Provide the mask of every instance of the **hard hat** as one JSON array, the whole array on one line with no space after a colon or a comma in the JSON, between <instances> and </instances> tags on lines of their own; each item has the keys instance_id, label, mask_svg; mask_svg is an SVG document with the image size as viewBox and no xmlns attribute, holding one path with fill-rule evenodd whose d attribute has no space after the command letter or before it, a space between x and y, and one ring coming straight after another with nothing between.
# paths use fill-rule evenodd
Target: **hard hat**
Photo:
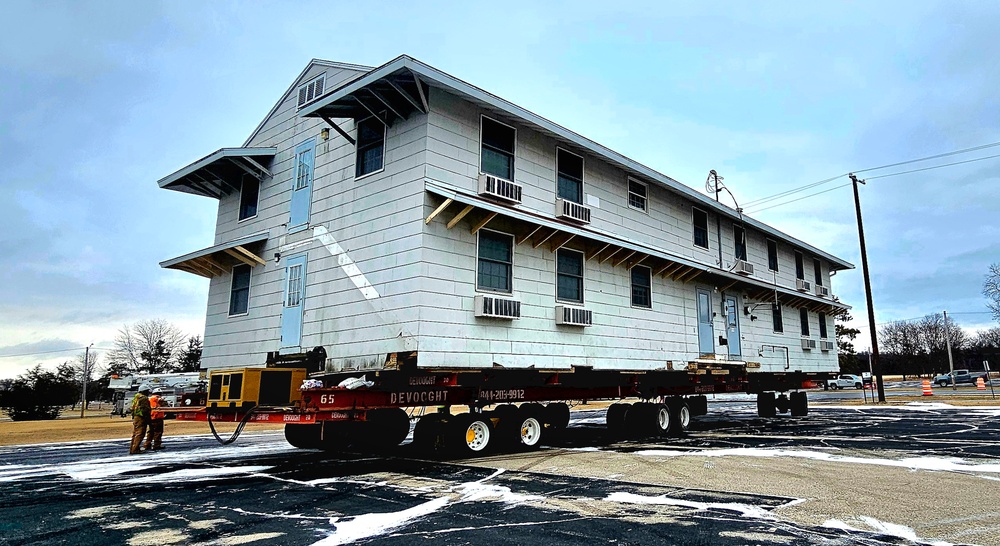
<instances>
[{"instance_id":1,"label":"hard hat","mask_svg":"<svg viewBox=\"0 0 1000 546\"><path fill-rule=\"evenodd\" d=\"M145 384L144 384L139 387L138 392L143 393L147 393L151 392L151 389L149 385Z\"/></svg>"}]
</instances>

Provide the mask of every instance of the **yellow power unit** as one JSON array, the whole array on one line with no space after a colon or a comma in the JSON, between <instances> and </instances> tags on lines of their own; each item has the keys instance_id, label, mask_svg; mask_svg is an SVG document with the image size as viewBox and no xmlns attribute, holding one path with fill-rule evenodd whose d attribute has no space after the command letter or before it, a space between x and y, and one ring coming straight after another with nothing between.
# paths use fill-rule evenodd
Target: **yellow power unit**
<instances>
[{"instance_id":1,"label":"yellow power unit","mask_svg":"<svg viewBox=\"0 0 1000 546\"><path fill-rule=\"evenodd\" d=\"M208 406L215 408L249 408L259 406L287 406L300 399L300 388L307 375L306 368L241 368L211 371L209 379L209 387Z\"/></svg>"}]
</instances>

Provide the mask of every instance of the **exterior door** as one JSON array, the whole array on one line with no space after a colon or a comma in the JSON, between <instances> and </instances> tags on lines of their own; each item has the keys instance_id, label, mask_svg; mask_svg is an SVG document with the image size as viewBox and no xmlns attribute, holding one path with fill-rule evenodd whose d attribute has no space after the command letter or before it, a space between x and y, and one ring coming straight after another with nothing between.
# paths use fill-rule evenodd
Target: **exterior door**
<instances>
[{"instance_id":1,"label":"exterior door","mask_svg":"<svg viewBox=\"0 0 1000 546\"><path fill-rule=\"evenodd\" d=\"M731 296L727 295L725 299L726 323L729 359L732 360L741 360L741 341L739 325L738 300L736 296Z\"/></svg>"},{"instance_id":2,"label":"exterior door","mask_svg":"<svg viewBox=\"0 0 1000 546\"><path fill-rule=\"evenodd\" d=\"M709 291L704 289L697 289L697 306L698 328L699 351L700 355L714 355L715 351L714 331L712 317L711 295Z\"/></svg>"},{"instance_id":3,"label":"exterior door","mask_svg":"<svg viewBox=\"0 0 1000 546\"><path fill-rule=\"evenodd\" d=\"M296 147L296 156L291 198L289 230L294 231L304 229L308 226L311 203L311 189L313 184L315 143L312 139Z\"/></svg>"},{"instance_id":4,"label":"exterior door","mask_svg":"<svg viewBox=\"0 0 1000 546\"><path fill-rule=\"evenodd\" d=\"M285 286L281 322L281 349L299 348L301 343L301 337L306 267L306 256L298 256L287 260L285 270Z\"/></svg>"}]
</instances>

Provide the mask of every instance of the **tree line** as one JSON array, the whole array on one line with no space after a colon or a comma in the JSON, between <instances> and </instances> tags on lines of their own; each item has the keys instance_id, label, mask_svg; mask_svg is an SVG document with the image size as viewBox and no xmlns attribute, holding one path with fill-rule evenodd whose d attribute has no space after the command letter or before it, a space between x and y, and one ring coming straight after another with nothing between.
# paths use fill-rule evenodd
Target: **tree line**
<instances>
[{"instance_id":1,"label":"tree line","mask_svg":"<svg viewBox=\"0 0 1000 546\"><path fill-rule=\"evenodd\" d=\"M113 377L144 374L154 374L199 371L203 343L199 336L186 336L175 326L161 319L151 319L124 326L117 333L113 348L106 353L105 364L99 364L100 354L96 351L84 351L74 359L59 364L55 370L47 370L39 364L13 379L0 379L0 410L16 421L54 419L67 408L74 410L82 401L84 384L86 384L87 402L111 400L113 391L108 387Z\"/></svg>"}]
</instances>

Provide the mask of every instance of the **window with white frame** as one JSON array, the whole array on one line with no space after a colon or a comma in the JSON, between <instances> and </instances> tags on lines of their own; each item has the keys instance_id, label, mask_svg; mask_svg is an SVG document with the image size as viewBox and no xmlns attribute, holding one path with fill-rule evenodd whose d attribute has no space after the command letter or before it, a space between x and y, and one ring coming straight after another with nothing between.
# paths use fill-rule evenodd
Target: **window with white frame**
<instances>
[{"instance_id":1,"label":"window with white frame","mask_svg":"<svg viewBox=\"0 0 1000 546\"><path fill-rule=\"evenodd\" d=\"M513 235L487 230L479 230L477 281L477 289L507 293L512 293L512 273Z\"/></svg>"},{"instance_id":2,"label":"window with white frame","mask_svg":"<svg viewBox=\"0 0 1000 546\"><path fill-rule=\"evenodd\" d=\"M583 252L565 249L559 249L556 254L557 264L557 300L562 301L582 304L584 299L584 285Z\"/></svg>"},{"instance_id":3,"label":"window with white frame","mask_svg":"<svg viewBox=\"0 0 1000 546\"><path fill-rule=\"evenodd\" d=\"M783 333L783 324L782 309L780 305L776 302L771 304L771 307L773 330L776 333Z\"/></svg>"},{"instance_id":4,"label":"window with white frame","mask_svg":"<svg viewBox=\"0 0 1000 546\"><path fill-rule=\"evenodd\" d=\"M706 212L697 208L692 208L693 222L693 240L695 245L707 249L709 248L708 233L708 216Z\"/></svg>"},{"instance_id":5,"label":"window with white frame","mask_svg":"<svg viewBox=\"0 0 1000 546\"><path fill-rule=\"evenodd\" d=\"M583 183L584 161L582 157L557 147L557 197L580 204L583 204Z\"/></svg>"},{"instance_id":6,"label":"window with white frame","mask_svg":"<svg viewBox=\"0 0 1000 546\"><path fill-rule=\"evenodd\" d=\"M628 180L628 201L629 207L646 212L647 212L647 185L630 178Z\"/></svg>"},{"instance_id":7,"label":"window with white frame","mask_svg":"<svg viewBox=\"0 0 1000 546\"><path fill-rule=\"evenodd\" d=\"M378 171L383 168L386 132L386 126L374 116L358 122L357 128L356 151L356 178Z\"/></svg>"},{"instance_id":8,"label":"window with white frame","mask_svg":"<svg viewBox=\"0 0 1000 546\"><path fill-rule=\"evenodd\" d=\"M230 316L246 314L248 311L250 291L251 271L251 266L244 264L233 266L232 273L229 314Z\"/></svg>"},{"instance_id":9,"label":"window with white frame","mask_svg":"<svg viewBox=\"0 0 1000 546\"><path fill-rule=\"evenodd\" d=\"M251 218L257 215L258 204L260 183L257 178L250 176L244 176L242 181L240 193L240 202L238 220L243 220Z\"/></svg>"},{"instance_id":10,"label":"window with white frame","mask_svg":"<svg viewBox=\"0 0 1000 546\"><path fill-rule=\"evenodd\" d=\"M635 307L651 308L651 268L643 266L637 266L632 268L631 273L631 305Z\"/></svg>"},{"instance_id":11,"label":"window with white frame","mask_svg":"<svg viewBox=\"0 0 1000 546\"><path fill-rule=\"evenodd\" d=\"M302 297L303 280L302 277L303 266L299 263L288 268L287 292L287 296L285 304L286 307L295 307L300 304Z\"/></svg>"},{"instance_id":12,"label":"window with white frame","mask_svg":"<svg viewBox=\"0 0 1000 546\"><path fill-rule=\"evenodd\" d=\"M735 224L733 227L734 239L734 255L736 259L746 261L747 259L747 253L746 234L744 228Z\"/></svg>"},{"instance_id":13,"label":"window with white frame","mask_svg":"<svg viewBox=\"0 0 1000 546\"><path fill-rule=\"evenodd\" d=\"M298 88L297 107L301 107L311 101L323 94L325 83L325 73Z\"/></svg>"},{"instance_id":14,"label":"window with white frame","mask_svg":"<svg viewBox=\"0 0 1000 546\"><path fill-rule=\"evenodd\" d=\"M481 121L481 171L510 181L514 181L514 165L516 132L515 128L482 116Z\"/></svg>"}]
</instances>

